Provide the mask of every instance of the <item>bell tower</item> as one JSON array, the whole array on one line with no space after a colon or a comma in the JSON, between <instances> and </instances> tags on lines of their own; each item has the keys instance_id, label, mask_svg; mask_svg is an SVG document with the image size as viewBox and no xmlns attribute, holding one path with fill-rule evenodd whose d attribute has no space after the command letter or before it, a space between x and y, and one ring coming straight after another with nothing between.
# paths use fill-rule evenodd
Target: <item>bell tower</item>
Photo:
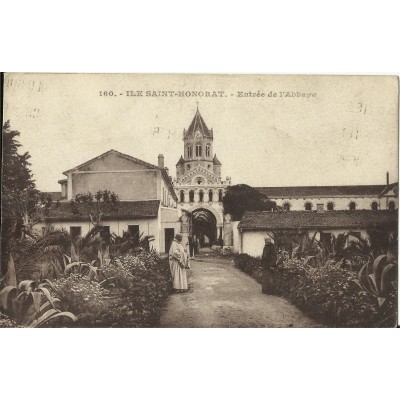
<instances>
[{"instance_id":1,"label":"bell tower","mask_svg":"<svg viewBox=\"0 0 400 400\"><path fill-rule=\"evenodd\" d=\"M197 109L195 115L188 129L184 129L183 134L184 147L183 164L182 172L187 173L195 166L199 166L200 165L207 170L213 171L213 130L208 128L197 106Z\"/></svg>"},{"instance_id":2,"label":"bell tower","mask_svg":"<svg viewBox=\"0 0 400 400\"><path fill-rule=\"evenodd\" d=\"M221 164L214 152L213 145L213 130L208 128L197 106L195 114L188 128L183 130L183 154L176 165L176 178L173 183L178 199L178 208L189 212L192 216L191 225L182 223L182 233L186 236L190 232L200 238L200 243L222 243L223 235L223 205L222 200L227 187L231 184L230 178L221 179Z\"/></svg>"}]
</instances>

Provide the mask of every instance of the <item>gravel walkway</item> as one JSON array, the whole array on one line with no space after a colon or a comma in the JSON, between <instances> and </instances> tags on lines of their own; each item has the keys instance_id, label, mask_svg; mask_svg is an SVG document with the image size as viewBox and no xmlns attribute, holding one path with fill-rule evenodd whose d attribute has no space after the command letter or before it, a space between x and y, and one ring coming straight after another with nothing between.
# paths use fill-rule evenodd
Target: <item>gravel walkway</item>
<instances>
[{"instance_id":1,"label":"gravel walkway","mask_svg":"<svg viewBox=\"0 0 400 400\"><path fill-rule=\"evenodd\" d=\"M260 285L253 279L235 267L231 260L224 258L215 258L204 256L200 259L191 261L191 269L188 274L190 290L186 293L180 294L171 294L161 314L160 327L322 327L286 300L281 297L263 294Z\"/></svg>"}]
</instances>

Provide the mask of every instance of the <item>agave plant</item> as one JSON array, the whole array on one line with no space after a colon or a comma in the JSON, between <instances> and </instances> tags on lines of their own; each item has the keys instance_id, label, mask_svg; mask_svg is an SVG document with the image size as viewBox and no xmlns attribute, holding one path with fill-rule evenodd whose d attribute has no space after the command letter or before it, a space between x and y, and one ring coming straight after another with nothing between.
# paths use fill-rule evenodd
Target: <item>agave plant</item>
<instances>
[{"instance_id":1,"label":"agave plant","mask_svg":"<svg viewBox=\"0 0 400 400\"><path fill-rule=\"evenodd\" d=\"M372 266L370 262L365 263L358 273L358 279L355 281L361 288L377 298L379 307L381 307L385 301L390 291L397 288L397 262L389 255L380 255L372 262Z\"/></svg>"},{"instance_id":2,"label":"agave plant","mask_svg":"<svg viewBox=\"0 0 400 400\"><path fill-rule=\"evenodd\" d=\"M57 306L60 300L52 296L49 289L51 282L47 280L45 282L38 284L34 281L30 280L24 280L17 286L7 286L0 291L0 311L8 316L19 324L28 327L38 327L55 318L66 317L73 321L77 320L76 316L69 312L61 311Z\"/></svg>"}]
</instances>

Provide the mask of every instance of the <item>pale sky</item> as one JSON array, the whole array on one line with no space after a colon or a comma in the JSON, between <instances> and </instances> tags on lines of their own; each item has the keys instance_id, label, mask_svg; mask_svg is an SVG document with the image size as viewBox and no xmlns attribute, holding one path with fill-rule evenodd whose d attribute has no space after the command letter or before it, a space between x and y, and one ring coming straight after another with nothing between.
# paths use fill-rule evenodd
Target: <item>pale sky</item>
<instances>
[{"instance_id":1,"label":"pale sky","mask_svg":"<svg viewBox=\"0 0 400 400\"><path fill-rule=\"evenodd\" d=\"M105 152L113 149L157 165L157 155L162 153L173 177L175 177L175 165L183 152L182 131L187 129L194 115L198 101L200 111L208 127L214 129L214 150L222 164L222 177L231 176L233 184L244 183L255 186L385 184L387 170L390 174L390 182L398 181L398 82L396 77L342 76L202 75L74 74L6 74L5 82L4 120L10 119L11 128L20 131L23 150L31 154L32 169L39 189L45 191L60 191L57 181L64 178L63 172ZM217 97L179 96L181 91L216 92ZM172 97L147 97L145 91L171 91ZM266 97L238 97L238 92L264 93ZM287 91L309 95L309 97L284 97ZM143 97L126 96L126 91L143 91ZM100 91L112 91L116 96L99 96Z\"/></svg>"}]
</instances>

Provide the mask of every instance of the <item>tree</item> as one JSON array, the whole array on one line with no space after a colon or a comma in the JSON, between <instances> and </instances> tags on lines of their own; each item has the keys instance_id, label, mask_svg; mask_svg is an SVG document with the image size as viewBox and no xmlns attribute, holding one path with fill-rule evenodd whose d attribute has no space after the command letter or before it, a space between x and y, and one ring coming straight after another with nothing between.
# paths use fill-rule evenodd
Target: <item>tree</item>
<instances>
[{"instance_id":1,"label":"tree","mask_svg":"<svg viewBox=\"0 0 400 400\"><path fill-rule=\"evenodd\" d=\"M11 130L9 120L2 126L2 135L3 157L2 165L3 169L2 174L2 237L1 258L2 256L1 271L2 275L5 275L12 248L14 241L30 233L36 217L41 207L48 208L52 200L41 195L36 187L30 167L31 165L29 161L30 157L29 152L26 152L21 155L18 151L21 145L17 138L20 134L18 131Z\"/></svg>"},{"instance_id":2,"label":"tree","mask_svg":"<svg viewBox=\"0 0 400 400\"><path fill-rule=\"evenodd\" d=\"M107 214L116 210L119 201L118 196L113 192L107 190L99 191L94 195L89 192L84 194L77 194L74 200L71 200L71 208L73 213L78 213L82 207L88 215L93 225L96 226L101 225L101 220L103 216Z\"/></svg>"},{"instance_id":3,"label":"tree","mask_svg":"<svg viewBox=\"0 0 400 400\"><path fill-rule=\"evenodd\" d=\"M238 184L240 185L229 186L223 200L224 213L232 215L233 220L240 220L244 214L245 211L274 211L276 208L276 203L270 200L263 194L254 188L244 184Z\"/></svg>"}]
</instances>

